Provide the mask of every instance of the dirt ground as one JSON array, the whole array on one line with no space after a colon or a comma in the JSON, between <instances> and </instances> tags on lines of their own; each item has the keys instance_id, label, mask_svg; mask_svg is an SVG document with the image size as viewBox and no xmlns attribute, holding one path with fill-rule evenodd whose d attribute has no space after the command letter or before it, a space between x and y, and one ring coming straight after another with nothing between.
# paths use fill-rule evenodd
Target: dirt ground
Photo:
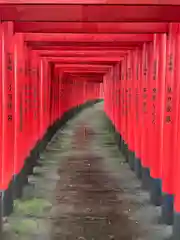
<instances>
[{"instance_id":1,"label":"dirt ground","mask_svg":"<svg viewBox=\"0 0 180 240\"><path fill-rule=\"evenodd\" d=\"M160 208L149 205L149 194L141 189L141 185L129 168L114 142L113 136L109 133L102 103L98 103L93 107L87 109L68 122L64 128L59 130L47 147L39 160L39 166L34 168L34 174L29 177L29 183L24 189L23 199L15 201L15 209L13 214L8 217L7 221L4 225L4 231L3 240L77 240L163 240L170 236L171 232L171 227L158 224L158 220L160 212Z\"/></svg>"}]
</instances>

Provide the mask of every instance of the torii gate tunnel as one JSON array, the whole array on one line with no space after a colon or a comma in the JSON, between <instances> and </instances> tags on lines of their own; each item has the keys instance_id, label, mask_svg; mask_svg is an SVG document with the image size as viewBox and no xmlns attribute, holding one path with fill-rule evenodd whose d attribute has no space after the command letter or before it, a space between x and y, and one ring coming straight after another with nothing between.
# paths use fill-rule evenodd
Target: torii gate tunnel
<instances>
[{"instance_id":1,"label":"torii gate tunnel","mask_svg":"<svg viewBox=\"0 0 180 240\"><path fill-rule=\"evenodd\" d=\"M13 199L19 195L18 187L12 194L12 185L20 184L23 170L28 162L44 148L44 139L48 140L49 134L53 132L69 110L90 101L104 98L104 110L111 122L118 136L118 144L127 157L130 167L142 181L144 187L149 189L151 202L156 205L162 205L162 219L167 224L173 224L173 240L180 239L180 120L179 116L180 108L180 6L179 0L44 0L0 0L0 59L1 63L0 74L0 173L0 184L2 195L3 215L9 214Z\"/></svg>"}]
</instances>

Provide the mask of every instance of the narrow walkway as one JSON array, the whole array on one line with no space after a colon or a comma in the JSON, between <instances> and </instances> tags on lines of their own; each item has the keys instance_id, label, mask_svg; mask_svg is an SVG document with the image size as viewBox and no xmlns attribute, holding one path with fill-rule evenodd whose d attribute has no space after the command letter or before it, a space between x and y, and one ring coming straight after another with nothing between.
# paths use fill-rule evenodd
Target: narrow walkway
<instances>
[{"instance_id":1,"label":"narrow walkway","mask_svg":"<svg viewBox=\"0 0 180 240\"><path fill-rule=\"evenodd\" d=\"M65 128L58 131L39 160L39 166L34 168L34 175L29 176L29 185L24 188L23 199L15 201L15 211L8 219L5 229L4 240L11 240L95 240L122 240L149 239L158 240L163 239L160 226L154 231L156 235L152 235L151 227L142 226L144 218L147 224L154 220L157 215L154 207L143 212L144 207L143 204L148 205L146 193L141 192L140 185L133 174L129 169L114 143L112 136L108 132L106 119L102 110L102 102L93 107L85 110L66 124ZM144 213L150 215L145 218ZM167 237L167 231L163 232ZM154 212L152 216L152 208Z\"/></svg>"}]
</instances>

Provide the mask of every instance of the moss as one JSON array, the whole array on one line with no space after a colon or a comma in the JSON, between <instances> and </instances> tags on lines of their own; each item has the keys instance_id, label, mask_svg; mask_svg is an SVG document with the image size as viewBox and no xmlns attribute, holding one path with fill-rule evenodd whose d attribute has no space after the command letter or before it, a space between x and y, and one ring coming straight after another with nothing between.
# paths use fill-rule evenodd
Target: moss
<instances>
[{"instance_id":1,"label":"moss","mask_svg":"<svg viewBox=\"0 0 180 240\"><path fill-rule=\"evenodd\" d=\"M38 229L38 224L36 220L32 219L13 219L15 220L11 222L11 227L12 231L19 235L20 234L33 234L37 233Z\"/></svg>"},{"instance_id":2,"label":"moss","mask_svg":"<svg viewBox=\"0 0 180 240\"><path fill-rule=\"evenodd\" d=\"M52 207L52 204L46 200L45 199L35 198L34 198L29 200L24 201L16 200L14 202L14 212L20 215L40 216L44 214L46 210Z\"/></svg>"}]
</instances>

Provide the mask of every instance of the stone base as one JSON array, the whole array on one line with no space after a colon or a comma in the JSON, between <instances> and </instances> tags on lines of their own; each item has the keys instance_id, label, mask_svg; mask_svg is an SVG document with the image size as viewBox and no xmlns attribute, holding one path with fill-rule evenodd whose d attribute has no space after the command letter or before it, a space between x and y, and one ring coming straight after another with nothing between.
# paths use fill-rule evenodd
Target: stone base
<instances>
[{"instance_id":1,"label":"stone base","mask_svg":"<svg viewBox=\"0 0 180 240\"><path fill-rule=\"evenodd\" d=\"M141 162L139 158L135 157L134 162L134 167L135 173L138 179L141 179L142 177L142 169Z\"/></svg>"},{"instance_id":2,"label":"stone base","mask_svg":"<svg viewBox=\"0 0 180 240\"><path fill-rule=\"evenodd\" d=\"M171 225L173 224L174 206L174 196L172 195L167 194L163 194L162 199L162 207L161 216L161 220L164 224Z\"/></svg>"},{"instance_id":3,"label":"stone base","mask_svg":"<svg viewBox=\"0 0 180 240\"><path fill-rule=\"evenodd\" d=\"M126 143L125 143L123 139L122 144L122 153L124 156L127 163L129 160L128 147Z\"/></svg>"},{"instance_id":4,"label":"stone base","mask_svg":"<svg viewBox=\"0 0 180 240\"><path fill-rule=\"evenodd\" d=\"M150 201L153 205L158 206L160 206L162 203L162 197L161 184L161 180L159 179L155 179L151 178L150 189L149 188L150 192Z\"/></svg>"},{"instance_id":5,"label":"stone base","mask_svg":"<svg viewBox=\"0 0 180 240\"><path fill-rule=\"evenodd\" d=\"M13 187L13 199L21 198L22 196L23 186L28 183L27 175L29 174L28 171L28 167L30 167L26 165L28 164L26 163L21 171L18 175L14 176Z\"/></svg>"},{"instance_id":6,"label":"stone base","mask_svg":"<svg viewBox=\"0 0 180 240\"><path fill-rule=\"evenodd\" d=\"M121 147L121 136L116 130L115 135L115 141L120 151Z\"/></svg>"},{"instance_id":7,"label":"stone base","mask_svg":"<svg viewBox=\"0 0 180 240\"><path fill-rule=\"evenodd\" d=\"M135 167L135 156L134 152L130 151L128 151L128 164L129 162L130 169L134 171Z\"/></svg>"},{"instance_id":8,"label":"stone base","mask_svg":"<svg viewBox=\"0 0 180 240\"><path fill-rule=\"evenodd\" d=\"M173 233L172 240L179 240L180 238L180 213L174 213L174 218L173 229Z\"/></svg>"},{"instance_id":9,"label":"stone base","mask_svg":"<svg viewBox=\"0 0 180 240\"><path fill-rule=\"evenodd\" d=\"M11 181L7 190L1 192L1 199L0 203L1 207L1 216L6 216L10 214L13 210L13 181Z\"/></svg>"},{"instance_id":10,"label":"stone base","mask_svg":"<svg viewBox=\"0 0 180 240\"><path fill-rule=\"evenodd\" d=\"M125 154L125 144L123 139L121 139L121 141L120 146L121 144L120 148L123 155Z\"/></svg>"},{"instance_id":11,"label":"stone base","mask_svg":"<svg viewBox=\"0 0 180 240\"><path fill-rule=\"evenodd\" d=\"M120 151L122 150L121 147L122 138L120 134L119 135L118 147Z\"/></svg>"},{"instance_id":12,"label":"stone base","mask_svg":"<svg viewBox=\"0 0 180 240\"><path fill-rule=\"evenodd\" d=\"M149 190L150 188L151 177L150 176L150 172L148 168L142 167L142 188L146 190Z\"/></svg>"}]
</instances>

